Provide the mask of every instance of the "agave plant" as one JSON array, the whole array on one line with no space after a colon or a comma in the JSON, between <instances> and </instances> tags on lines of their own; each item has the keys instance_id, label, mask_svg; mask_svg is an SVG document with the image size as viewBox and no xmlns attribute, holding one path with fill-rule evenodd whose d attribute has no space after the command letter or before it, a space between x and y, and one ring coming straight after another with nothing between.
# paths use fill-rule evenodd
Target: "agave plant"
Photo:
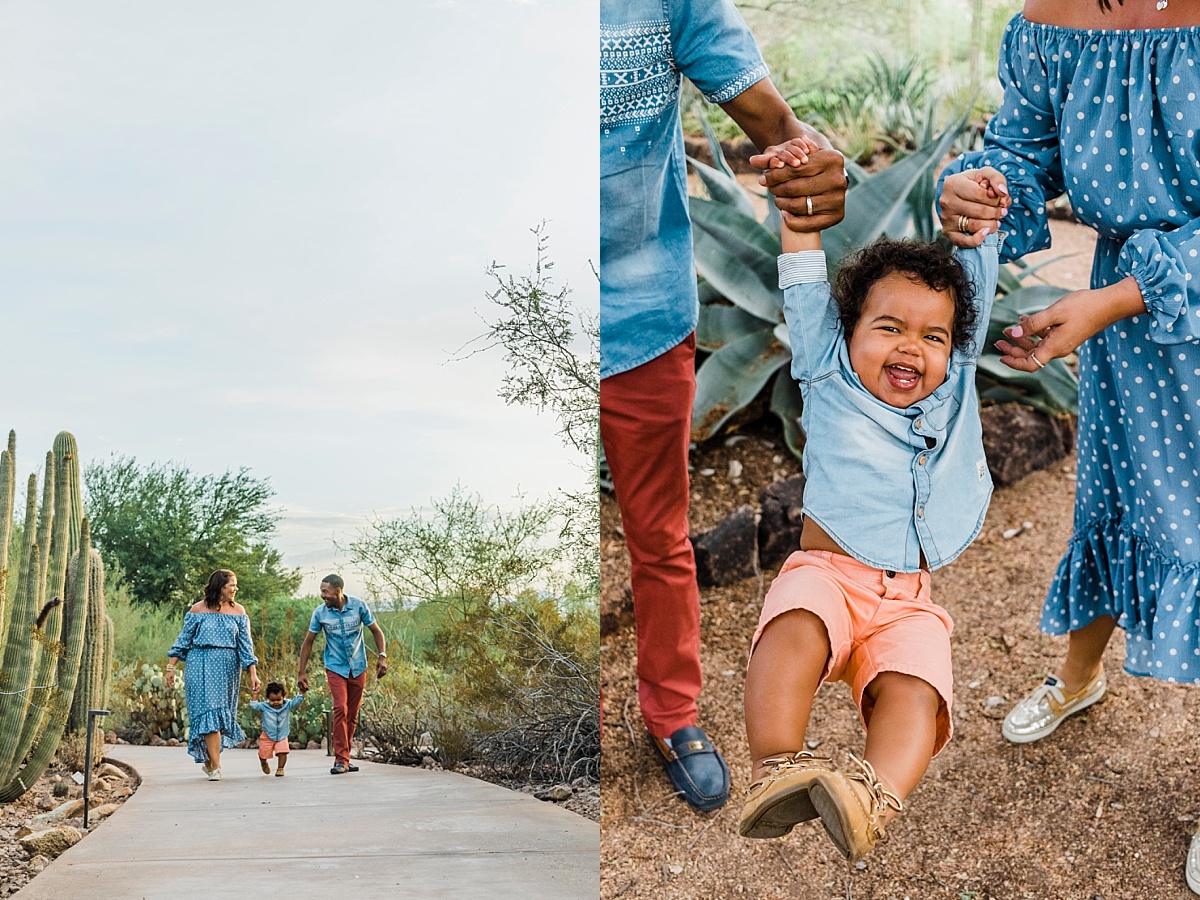
<instances>
[{"instance_id":1,"label":"agave plant","mask_svg":"<svg viewBox=\"0 0 1200 900\"><path fill-rule=\"evenodd\" d=\"M790 351L782 311L782 292L778 289L776 259L780 251L778 210L769 202L767 218L760 223L745 189L736 180L712 131L706 128L715 165L690 160L708 195L689 197L701 302L696 345L708 354L698 369L692 438L697 442L713 437L729 419L770 386L770 411L780 418L788 447L799 457L805 440L799 422L801 403L798 387L790 376ZM933 211L935 169L966 122L966 115L935 136L926 124L926 139L922 147L877 174L869 175L851 161L846 162L850 181L844 221L822 234L832 278L844 256L883 235L933 240L938 236L938 223ZM1076 378L1060 359L1050 363L1036 377L1006 368L995 351L987 351L980 363L978 383L982 398L995 402L1016 400L1050 413L1076 413ZM988 337L988 346L1023 313L1042 308L1067 292L1047 285L1025 287L1016 273L1003 270Z\"/></svg>"}]
</instances>

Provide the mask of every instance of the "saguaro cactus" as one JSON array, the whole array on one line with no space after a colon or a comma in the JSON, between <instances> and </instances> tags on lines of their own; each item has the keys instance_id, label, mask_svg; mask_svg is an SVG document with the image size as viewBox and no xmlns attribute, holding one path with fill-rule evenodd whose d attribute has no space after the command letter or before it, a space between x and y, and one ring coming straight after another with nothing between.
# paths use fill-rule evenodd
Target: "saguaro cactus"
<instances>
[{"instance_id":1,"label":"saguaro cactus","mask_svg":"<svg viewBox=\"0 0 1200 900\"><path fill-rule=\"evenodd\" d=\"M72 706L91 615L95 623L92 629L94 679L91 697L100 703L111 658L111 625L103 611L103 567L99 554L90 547L90 530L80 508L78 457L73 436L63 431L56 439L54 453L48 456L42 504L38 510L36 476L29 479L15 590L5 614L4 579L6 566L0 565L0 618L0 656L0 801L12 800L24 793L42 772L58 746ZM0 453L0 562L5 562L12 531L12 495L15 488L15 436L10 432L8 449ZM96 598L96 608L90 610L89 595Z\"/></svg>"},{"instance_id":2,"label":"saguaro cactus","mask_svg":"<svg viewBox=\"0 0 1200 900\"><path fill-rule=\"evenodd\" d=\"M63 611L64 635L56 676L57 681L45 703L49 713L44 719L44 727L27 757L4 757L2 753L11 715L10 709L0 720L0 761L4 766L0 779L0 802L10 801L24 794L42 773L56 750L67 720L77 681L87 619L88 593L93 586L103 588L103 566L99 553L90 547L90 527L85 519L81 523L80 548L71 558L68 569L66 598Z\"/></svg>"}]
</instances>

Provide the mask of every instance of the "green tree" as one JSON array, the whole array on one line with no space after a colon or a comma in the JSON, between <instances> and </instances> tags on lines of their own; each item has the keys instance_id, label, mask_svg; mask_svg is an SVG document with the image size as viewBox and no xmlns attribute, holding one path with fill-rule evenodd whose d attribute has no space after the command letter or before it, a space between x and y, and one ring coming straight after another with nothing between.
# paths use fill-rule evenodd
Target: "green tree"
<instances>
[{"instance_id":1,"label":"green tree","mask_svg":"<svg viewBox=\"0 0 1200 900\"><path fill-rule=\"evenodd\" d=\"M120 570L136 602L172 605L197 598L210 572L221 567L237 572L242 602L292 595L300 584L300 572L283 567L280 553L268 544L279 517L268 505L274 493L267 480L254 478L246 468L217 475L200 475L177 463L140 465L135 458L119 456L90 465L83 474L87 495L84 505L92 522L94 542L109 561Z\"/></svg>"}]
</instances>

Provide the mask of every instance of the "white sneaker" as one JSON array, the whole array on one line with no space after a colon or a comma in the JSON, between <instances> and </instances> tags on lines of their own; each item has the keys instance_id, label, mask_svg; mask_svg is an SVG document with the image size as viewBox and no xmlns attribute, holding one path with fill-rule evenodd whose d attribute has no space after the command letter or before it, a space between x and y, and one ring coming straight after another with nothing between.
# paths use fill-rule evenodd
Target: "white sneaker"
<instances>
[{"instance_id":1,"label":"white sneaker","mask_svg":"<svg viewBox=\"0 0 1200 900\"><path fill-rule=\"evenodd\" d=\"M1185 875L1188 886L1195 894L1200 894L1200 830L1192 838L1186 861Z\"/></svg>"},{"instance_id":2,"label":"white sneaker","mask_svg":"<svg viewBox=\"0 0 1200 900\"><path fill-rule=\"evenodd\" d=\"M1024 743L1036 741L1052 733L1065 718L1097 702L1105 694L1107 683L1103 667L1097 675L1077 693L1068 693L1061 680L1052 674L1031 694L1019 702L1008 714L1003 722L1002 735L1012 743Z\"/></svg>"},{"instance_id":3,"label":"white sneaker","mask_svg":"<svg viewBox=\"0 0 1200 900\"><path fill-rule=\"evenodd\" d=\"M212 768L208 773L207 777L209 781L220 781L222 777L220 768Z\"/></svg>"}]
</instances>

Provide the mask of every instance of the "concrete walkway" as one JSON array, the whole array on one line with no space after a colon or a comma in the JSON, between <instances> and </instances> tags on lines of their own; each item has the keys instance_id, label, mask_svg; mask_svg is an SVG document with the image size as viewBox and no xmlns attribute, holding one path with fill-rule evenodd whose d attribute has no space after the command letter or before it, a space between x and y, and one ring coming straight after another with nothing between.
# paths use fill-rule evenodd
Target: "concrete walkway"
<instances>
[{"instance_id":1,"label":"concrete walkway","mask_svg":"<svg viewBox=\"0 0 1200 900\"><path fill-rule=\"evenodd\" d=\"M222 754L224 781L210 784L183 749L121 745L109 755L137 770L143 782L126 804L13 896L23 900L125 900L200 897L283 897L289 900L370 900L399 897L446 898L597 898L599 894L599 825L546 802L457 774L356 761L362 772L330 776L330 758L318 751L292 752L284 779L261 774L255 750L231 750Z\"/></svg>"}]
</instances>

